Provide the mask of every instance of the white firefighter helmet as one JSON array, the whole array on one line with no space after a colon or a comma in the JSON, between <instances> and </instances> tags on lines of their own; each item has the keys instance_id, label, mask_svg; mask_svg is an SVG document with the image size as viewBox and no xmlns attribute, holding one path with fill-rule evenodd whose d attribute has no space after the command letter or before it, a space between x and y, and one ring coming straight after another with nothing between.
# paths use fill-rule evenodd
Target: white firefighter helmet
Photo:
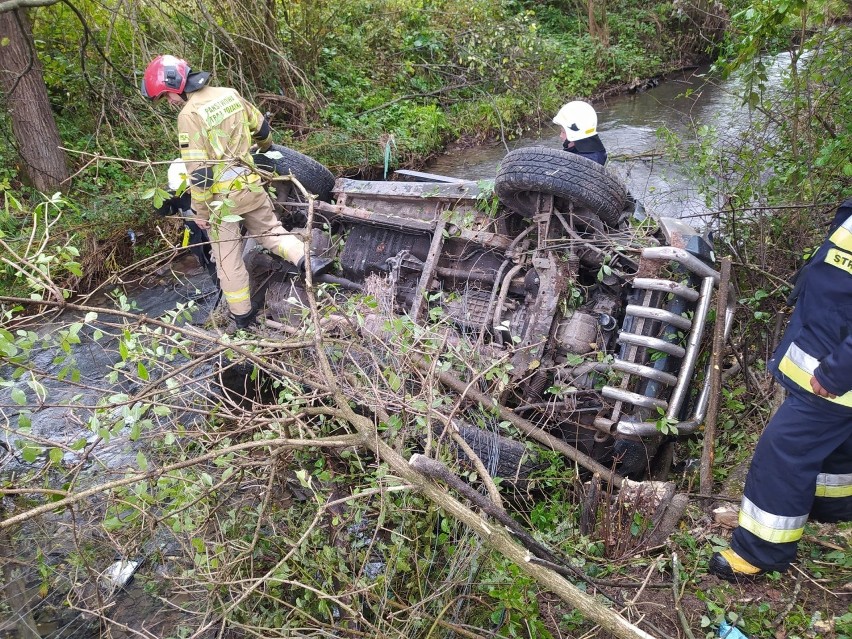
<instances>
[{"instance_id":1,"label":"white firefighter helmet","mask_svg":"<svg viewBox=\"0 0 852 639\"><path fill-rule=\"evenodd\" d=\"M552 121L563 127L568 141L578 141L592 136L597 133L597 115L593 107L586 102L580 101L574 101L564 104Z\"/></svg>"},{"instance_id":2,"label":"white firefighter helmet","mask_svg":"<svg viewBox=\"0 0 852 639\"><path fill-rule=\"evenodd\" d=\"M168 178L168 188L173 191L177 192L183 185L184 189L188 184L188 177L186 164L179 158L172 161L169 166L167 174Z\"/></svg>"}]
</instances>

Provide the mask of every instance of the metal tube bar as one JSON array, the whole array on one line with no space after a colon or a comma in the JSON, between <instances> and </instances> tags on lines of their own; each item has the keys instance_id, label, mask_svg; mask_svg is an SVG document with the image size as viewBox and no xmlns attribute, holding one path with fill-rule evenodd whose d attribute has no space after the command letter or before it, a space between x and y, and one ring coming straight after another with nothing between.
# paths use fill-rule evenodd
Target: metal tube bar
<instances>
[{"instance_id":1,"label":"metal tube bar","mask_svg":"<svg viewBox=\"0 0 852 639\"><path fill-rule=\"evenodd\" d=\"M665 410L669 404L663 400L647 396L617 388L605 386L601 390L601 394L607 399L623 401L639 407L650 409L660 408Z\"/></svg>"},{"instance_id":2,"label":"metal tube bar","mask_svg":"<svg viewBox=\"0 0 852 639\"><path fill-rule=\"evenodd\" d=\"M714 283L718 283L720 277L719 273L696 257L683 249L669 246L661 247L648 247L642 250L642 257L645 258L661 260L671 260L679 263L693 273L704 278L713 278Z\"/></svg>"},{"instance_id":3,"label":"metal tube bar","mask_svg":"<svg viewBox=\"0 0 852 639\"><path fill-rule=\"evenodd\" d=\"M629 304L625 309L626 314L653 320L659 320L682 330L689 330L692 325L692 321L680 315L658 308Z\"/></svg>"},{"instance_id":4,"label":"metal tube bar","mask_svg":"<svg viewBox=\"0 0 852 639\"><path fill-rule=\"evenodd\" d=\"M644 437L653 437L661 435L656 423L647 421L639 422L620 421L617 425L616 432L621 435ZM697 421L693 419L681 422L677 422L676 427L679 435L688 435L694 432L701 423Z\"/></svg>"},{"instance_id":5,"label":"metal tube bar","mask_svg":"<svg viewBox=\"0 0 852 639\"><path fill-rule=\"evenodd\" d=\"M675 387L670 398L668 410L666 416L670 419L676 419L686 394L688 387L691 382L704 330L706 318L710 307L715 281L711 275L703 280L701 287L701 297L696 308L693 320L694 327L689 336L686 348L686 352L678 374L678 383Z\"/></svg>"},{"instance_id":6,"label":"metal tube bar","mask_svg":"<svg viewBox=\"0 0 852 639\"><path fill-rule=\"evenodd\" d=\"M705 380L700 394L696 404L696 409L691 420L703 423L708 408L710 392L710 386L709 363L708 369L705 373ZM724 335L726 340L729 335L733 322L735 313L735 309L729 300L729 305L726 309Z\"/></svg>"},{"instance_id":7,"label":"metal tube bar","mask_svg":"<svg viewBox=\"0 0 852 639\"><path fill-rule=\"evenodd\" d=\"M651 278L636 278L630 283L633 288L659 291L673 294L683 298L691 302L694 302L700 297L700 292L686 285L675 282L671 280Z\"/></svg>"},{"instance_id":8,"label":"metal tube bar","mask_svg":"<svg viewBox=\"0 0 852 639\"><path fill-rule=\"evenodd\" d=\"M630 374L657 381L668 386L675 386L678 380L675 375L646 366L631 362L627 362L622 360L616 360L611 364L611 368L616 371Z\"/></svg>"},{"instance_id":9,"label":"metal tube bar","mask_svg":"<svg viewBox=\"0 0 852 639\"><path fill-rule=\"evenodd\" d=\"M686 352L684 348L661 339L657 338L629 333L621 333L617 338L619 342L649 348L669 354L679 358L683 358Z\"/></svg>"}]
</instances>

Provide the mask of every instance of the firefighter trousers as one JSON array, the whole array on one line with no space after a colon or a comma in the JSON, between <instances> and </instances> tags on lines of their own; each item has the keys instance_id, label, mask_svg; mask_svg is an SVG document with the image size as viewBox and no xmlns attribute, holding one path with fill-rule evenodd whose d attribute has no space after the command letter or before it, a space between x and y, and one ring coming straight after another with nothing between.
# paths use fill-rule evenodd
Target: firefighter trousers
<instances>
[{"instance_id":1,"label":"firefighter trousers","mask_svg":"<svg viewBox=\"0 0 852 639\"><path fill-rule=\"evenodd\" d=\"M284 229L275 215L272 201L266 192L261 189L255 191L246 188L215 197L220 201L226 197L232 202L225 215L239 215L249 235L273 254L295 264L305 255L305 246L302 240ZM249 275L243 260L243 245L240 222L228 222L217 220L218 214L213 214L211 218L210 238L220 286L231 311L234 315L245 315L252 310L250 295Z\"/></svg>"},{"instance_id":2,"label":"firefighter trousers","mask_svg":"<svg viewBox=\"0 0 852 639\"><path fill-rule=\"evenodd\" d=\"M739 527L734 531L731 544L735 552L752 564L765 570L785 570L796 558L797 545L809 517L823 521L852 521L852 412L827 411L816 402L791 393L768 424L759 441L747 476L739 519Z\"/></svg>"}]
</instances>

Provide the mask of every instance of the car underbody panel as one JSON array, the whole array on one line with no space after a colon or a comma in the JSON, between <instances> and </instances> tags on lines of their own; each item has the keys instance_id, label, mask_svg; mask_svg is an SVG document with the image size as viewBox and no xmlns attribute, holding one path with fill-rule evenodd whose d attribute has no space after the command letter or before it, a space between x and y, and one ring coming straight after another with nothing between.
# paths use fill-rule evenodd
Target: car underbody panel
<instances>
[{"instance_id":1,"label":"car underbody panel","mask_svg":"<svg viewBox=\"0 0 852 639\"><path fill-rule=\"evenodd\" d=\"M709 396L705 373L707 348L705 330L712 298L719 279L709 238L679 220L643 220L618 179L604 168L568 153L538 153L527 149L516 157L509 153L495 182L476 183L409 171L400 181L336 180L329 202L314 202L314 227L326 229L326 240L313 247L336 257L336 273L316 279L337 284L345 291L367 291L369 281L381 280L393 313L408 314L415 322L428 323L433 308L451 320L453 339L470 341L487 357L509 357L511 372L497 399L504 406L629 477L645 477L667 437L660 430L661 419L680 435L689 435L701 425ZM282 318L297 281L287 286L266 287L266 303ZM304 220L305 203L278 200L283 220ZM253 271L253 282L264 280L262 264ZM733 306L725 323L729 329Z\"/></svg>"}]
</instances>

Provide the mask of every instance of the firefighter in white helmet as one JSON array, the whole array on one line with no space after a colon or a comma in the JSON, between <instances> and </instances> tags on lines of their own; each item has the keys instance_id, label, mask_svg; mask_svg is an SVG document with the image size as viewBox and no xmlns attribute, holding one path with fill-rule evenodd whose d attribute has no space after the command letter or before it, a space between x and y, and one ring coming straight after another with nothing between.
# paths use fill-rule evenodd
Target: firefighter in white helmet
<instances>
[{"instance_id":1,"label":"firefighter in white helmet","mask_svg":"<svg viewBox=\"0 0 852 639\"><path fill-rule=\"evenodd\" d=\"M571 101L562 106L552 121L561 127L560 137L563 142L563 150L585 157L604 166L607 160L607 152L597 133L597 115L594 108L585 101Z\"/></svg>"}]
</instances>

